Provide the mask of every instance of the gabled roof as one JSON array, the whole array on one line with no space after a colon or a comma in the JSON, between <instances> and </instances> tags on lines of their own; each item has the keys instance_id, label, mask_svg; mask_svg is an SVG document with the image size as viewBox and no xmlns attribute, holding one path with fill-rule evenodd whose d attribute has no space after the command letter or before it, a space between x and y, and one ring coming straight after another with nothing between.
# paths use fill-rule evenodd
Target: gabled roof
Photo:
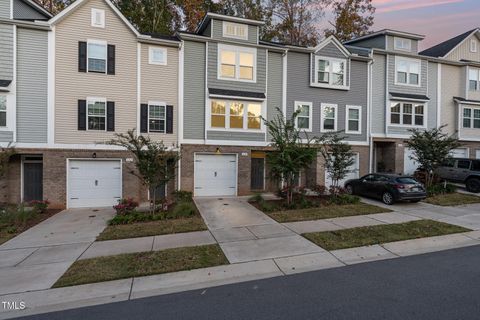
<instances>
[{"instance_id":1,"label":"gabled roof","mask_svg":"<svg viewBox=\"0 0 480 320\"><path fill-rule=\"evenodd\" d=\"M428 56L435 57L444 57L471 35L475 33L480 31L477 27L476 29L470 30L462 34L445 41L423 51L418 54Z\"/></svg>"},{"instance_id":2,"label":"gabled roof","mask_svg":"<svg viewBox=\"0 0 480 320\"><path fill-rule=\"evenodd\" d=\"M359 41L368 39L384 35L398 36L414 40L422 40L426 37L423 35L407 32L397 30L389 29L383 29L378 31L377 31L364 36L358 37L348 41L345 41L344 44L352 44Z\"/></svg>"},{"instance_id":3,"label":"gabled roof","mask_svg":"<svg viewBox=\"0 0 480 320\"><path fill-rule=\"evenodd\" d=\"M42 6L40 5L36 2L32 0L18 0L23 2L28 5L41 14L45 16L46 19L52 18L54 16Z\"/></svg>"},{"instance_id":4,"label":"gabled roof","mask_svg":"<svg viewBox=\"0 0 480 320\"><path fill-rule=\"evenodd\" d=\"M346 57L350 56L351 53L350 52L335 36L332 35L323 40L314 48L314 52L317 52L323 48L330 43L333 43L345 56Z\"/></svg>"}]
</instances>

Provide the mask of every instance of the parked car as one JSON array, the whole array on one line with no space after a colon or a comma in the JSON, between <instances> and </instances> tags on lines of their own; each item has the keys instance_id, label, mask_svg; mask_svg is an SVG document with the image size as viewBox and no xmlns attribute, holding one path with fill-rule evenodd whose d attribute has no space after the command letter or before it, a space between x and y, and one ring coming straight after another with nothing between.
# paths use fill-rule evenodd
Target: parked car
<instances>
[{"instance_id":1,"label":"parked car","mask_svg":"<svg viewBox=\"0 0 480 320\"><path fill-rule=\"evenodd\" d=\"M426 198L427 194L424 186L412 177L392 174L388 174L372 173L357 179L348 180L345 184L346 193L357 195L381 199L386 205L391 205L397 201L405 201L418 202Z\"/></svg>"},{"instance_id":2,"label":"parked car","mask_svg":"<svg viewBox=\"0 0 480 320\"><path fill-rule=\"evenodd\" d=\"M437 169L435 172L441 179L453 182L464 183L466 187L467 191L476 193L480 192L480 160L471 159L465 158L455 158L451 159Z\"/></svg>"}]
</instances>

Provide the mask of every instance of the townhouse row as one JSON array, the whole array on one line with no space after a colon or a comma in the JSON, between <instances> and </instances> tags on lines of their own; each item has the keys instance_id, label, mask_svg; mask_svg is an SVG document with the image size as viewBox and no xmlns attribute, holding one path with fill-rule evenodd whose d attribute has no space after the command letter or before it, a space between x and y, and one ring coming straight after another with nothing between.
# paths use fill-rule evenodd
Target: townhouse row
<instances>
[{"instance_id":1,"label":"townhouse row","mask_svg":"<svg viewBox=\"0 0 480 320\"><path fill-rule=\"evenodd\" d=\"M289 118L295 110L300 110L296 125L310 136L318 136L330 131L342 131L355 153L356 160L348 179L375 171L411 174L418 166L409 158L411 151L404 145L412 128L428 129L447 124L446 131L457 135L463 146L455 151L456 157L480 157L480 31L475 29L422 52L418 51L421 35L391 30L383 30L342 44L334 37L325 38L316 48L293 46L263 41L259 37L259 29L264 22L216 14L208 13L193 33L180 32L173 36L139 33L109 0L78 0L54 17L30 0L13 0L0 2L0 145L5 146L12 142L19 153L12 159L1 201L16 202L47 198L57 207L110 206L122 197L133 197L141 201L149 200L149 193L133 174L133 159L125 151L105 143L117 134L132 129L183 153L175 180L155 191L159 197L177 189L191 191L197 196L244 195L259 191L275 191L278 185L269 179L266 155L271 150L269 134L260 118L274 119L280 110ZM319 157L312 166L299 174L299 183L306 186L329 185Z\"/></svg>"}]
</instances>

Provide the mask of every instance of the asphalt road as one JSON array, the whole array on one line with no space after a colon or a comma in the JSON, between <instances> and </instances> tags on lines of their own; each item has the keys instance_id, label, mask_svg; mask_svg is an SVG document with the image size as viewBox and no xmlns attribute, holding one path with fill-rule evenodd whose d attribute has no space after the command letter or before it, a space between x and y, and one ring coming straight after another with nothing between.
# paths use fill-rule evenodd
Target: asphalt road
<instances>
[{"instance_id":1,"label":"asphalt road","mask_svg":"<svg viewBox=\"0 0 480 320\"><path fill-rule=\"evenodd\" d=\"M348 319L397 319L401 320L414 319L426 320L431 319L480 319L480 246L477 246L429 254L361 264L351 266L218 287L97 306L29 317L24 319L76 319L80 320L103 319L209 319Z\"/></svg>"}]
</instances>

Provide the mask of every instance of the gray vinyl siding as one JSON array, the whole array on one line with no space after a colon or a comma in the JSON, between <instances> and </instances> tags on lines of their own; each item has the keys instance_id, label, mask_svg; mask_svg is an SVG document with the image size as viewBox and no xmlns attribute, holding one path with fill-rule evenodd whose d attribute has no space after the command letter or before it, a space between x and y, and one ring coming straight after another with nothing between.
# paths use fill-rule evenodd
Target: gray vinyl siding
<instances>
[{"instance_id":1,"label":"gray vinyl siding","mask_svg":"<svg viewBox=\"0 0 480 320\"><path fill-rule=\"evenodd\" d=\"M206 36L211 37L212 33L211 35L212 29L212 24L211 22L209 23L208 24L202 33L202 34Z\"/></svg>"},{"instance_id":2,"label":"gray vinyl siding","mask_svg":"<svg viewBox=\"0 0 480 320\"><path fill-rule=\"evenodd\" d=\"M48 60L48 35L46 31L18 28L17 31L17 46L18 50L17 63L17 142L23 142L38 143L47 142L47 96L48 74L47 62Z\"/></svg>"},{"instance_id":3,"label":"gray vinyl siding","mask_svg":"<svg viewBox=\"0 0 480 320\"><path fill-rule=\"evenodd\" d=\"M288 52L288 58L287 81L287 118L293 114L295 101L312 102L312 122L313 126L311 136L320 136L320 112L322 103L326 103L337 104L337 108L338 112L337 117L337 130L345 130L345 114L347 105L362 106L362 134L358 135L349 135L347 140L354 141L366 141L367 125L367 91L368 67L366 62L351 60L351 83L350 90L337 90L322 88L310 87L309 66L310 56L308 53Z\"/></svg>"},{"instance_id":4,"label":"gray vinyl siding","mask_svg":"<svg viewBox=\"0 0 480 320\"><path fill-rule=\"evenodd\" d=\"M16 0L12 2L14 3L13 7L13 15L14 19L35 20L45 20L49 19L35 9L34 9L29 5L25 3L21 0Z\"/></svg>"},{"instance_id":5,"label":"gray vinyl siding","mask_svg":"<svg viewBox=\"0 0 480 320\"><path fill-rule=\"evenodd\" d=\"M0 142L12 142L13 140L13 132L11 131L0 131Z\"/></svg>"},{"instance_id":6,"label":"gray vinyl siding","mask_svg":"<svg viewBox=\"0 0 480 320\"><path fill-rule=\"evenodd\" d=\"M356 42L349 44L349 45L361 47L370 48L385 49L386 47L386 39L384 35L380 35L375 37L366 39Z\"/></svg>"},{"instance_id":7,"label":"gray vinyl siding","mask_svg":"<svg viewBox=\"0 0 480 320\"><path fill-rule=\"evenodd\" d=\"M184 103L183 107L184 135L184 139L204 139L205 121L205 49L205 44L200 42L184 41Z\"/></svg>"},{"instance_id":8,"label":"gray vinyl siding","mask_svg":"<svg viewBox=\"0 0 480 320\"><path fill-rule=\"evenodd\" d=\"M214 42L209 42L208 47L208 88L214 88L230 90L240 90L254 92L260 92L264 93L266 89L266 49L257 48L256 81L255 83L249 82L227 80L217 79L217 72L218 44ZM194 63L199 63L194 58Z\"/></svg>"},{"instance_id":9,"label":"gray vinyl siding","mask_svg":"<svg viewBox=\"0 0 480 320\"><path fill-rule=\"evenodd\" d=\"M312 82L314 82L315 76L315 56L320 56L332 58L343 59L347 59L347 58L344 53L337 48L333 43L330 43L323 48L315 53L314 56L311 61L312 65L311 69L312 75ZM350 84L349 74L350 70L350 64L348 60L347 61L345 73L346 77L346 85L349 86Z\"/></svg>"},{"instance_id":10,"label":"gray vinyl siding","mask_svg":"<svg viewBox=\"0 0 480 320\"><path fill-rule=\"evenodd\" d=\"M0 80L13 80L13 25L0 24Z\"/></svg>"},{"instance_id":11,"label":"gray vinyl siding","mask_svg":"<svg viewBox=\"0 0 480 320\"><path fill-rule=\"evenodd\" d=\"M4 18L9 19L10 17L10 0L1 0L0 3L0 18Z\"/></svg>"},{"instance_id":12,"label":"gray vinyl siding","mask_svg":"<svg viewBox=\"0 0 480 320\"><path fill-rule=\"evenodd\" d=\"M391 51L406 52L417 54L418 52L418 40L409 39L411 40L411 51L397 50L394 49L394 36L387 36L387 50ZM404 38L404 37L402 38L407 39L409 38ZM403 37L398 37L401 38Z\"/></svg>"},{"instance_id":13,"label":"gray vinyl siding","mask_svg":"<svg viewBox=\"0 0 480 320\"><path fill-rule=\"evenodd\" d=\"M270 120L274 119L278 113L277 108L282 109L283 83L282 84L283 71L283 67L282 54L278 53L270 52L268 54L268 75L267 98L267 119ZM271 139L270 135L267 136L268 140Z\"/></svg>"},{"instance_id":14,"label":"gray vinyl siding","mask_svg":"<svg viewBox=\"0 0 480 320\"><path fill-rule=\"evenodd\" d=\"M373 56L374 62L372 66L372 106L371 119L372 127L371 129L373 134L381 134L385 133L386 114L385 110L386 108L385 104L386 100L385 94L386 90L386 56L377 54Z\"/></svg>"},{"instance_id":15,"label":"gray vinyl siding","mask_svg":"<svg viewBox=\"0 0 480 320\"><path fill-rule=\"evenodd\" d=\"M244 43L257 44L258 42L258 27L256 26L248 25L248 39L246 40L239 39L226 37L223 37L223 21L221 20L212 19L210 25L211 23L211 37L216 40L227 41L231 42L232 41L240 43Z\"/></svg>"},{"instance_id":16,"label":"gray vinyl siding","mask_svg":"<svg viewBox=\"0 0 480 320\"><path fill-rule=\"evenodd\" d=\"M427 117L426 122L427 120L427 128L430 129L436 127L437 123L437 116L438 118L437 112L438 98L437 100L438 94L438 63L428 62L428 97L431 99L428 103Z\"/></svg>"},{"instance_id":17,"label":"gray vinyl siding","mask_svg":"<svg viewBox=\"0 0 480 320\"><path fill-rule=\"evenodd\" d=\"M395 55L388 55L388 84L389 92L404 93L412 94L427 95L428 69L428 61L419 59L417 60L421 60L421 77L420 86L395 85L395 75L396 71L395 66Z\"/></svg>"},{"instance_id":18,"label":"gray vinyl siding","mask_svg":"<svg viewBox=\"0 0 480 320\"><path fill-rule=\"evenodd\" d=\"M265 133L257 132L248 132L234 131L236 132L230 131L207 131L207 140L217 140L240 141L258 141L262 142L265 141Z\"/></svg>"}]
</instances>

